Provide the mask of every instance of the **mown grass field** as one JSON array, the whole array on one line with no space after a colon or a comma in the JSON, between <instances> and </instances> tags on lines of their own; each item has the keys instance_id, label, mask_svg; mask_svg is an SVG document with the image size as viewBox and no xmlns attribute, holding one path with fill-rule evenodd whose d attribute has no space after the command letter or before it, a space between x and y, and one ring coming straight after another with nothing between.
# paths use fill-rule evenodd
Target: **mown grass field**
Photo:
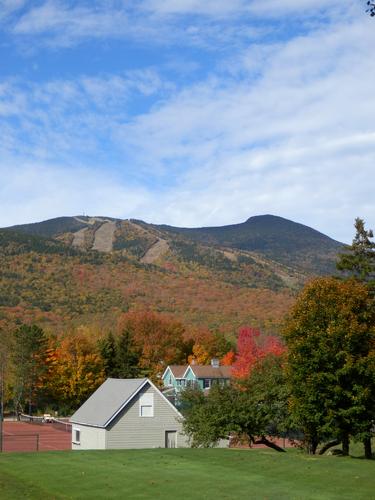
<instances>
[{"instance_id":1,"label":"mown grass field","mask_svg":"<svg viewBox=\"0 0 375 500\"><path fill-rule=\"evenodd\" d=\"M269 450L183 449L168 450L151 450L92 451L82 452L5 453L0 456L0 499L123 499L338 499L375 499L375 461L367 461L360 458L326 457L309 457L294 450L281 454Z\"/></svg>"}]
</instances>

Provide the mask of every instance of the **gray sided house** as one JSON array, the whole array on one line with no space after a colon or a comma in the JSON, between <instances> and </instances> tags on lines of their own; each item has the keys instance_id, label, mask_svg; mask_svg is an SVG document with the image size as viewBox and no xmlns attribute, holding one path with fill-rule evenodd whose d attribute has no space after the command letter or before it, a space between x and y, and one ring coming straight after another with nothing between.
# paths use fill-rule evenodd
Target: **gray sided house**
<instances>
[{"instance_id":1,"label":"gray sided house","mask_svg":"<svg viewBox=\"0 0 375 500\"><path fill-rule=\"evenodd\" d=\"M165 448L188 447L188 442L182 431L182 416L178 411L149 379L113 379L109 378L102 384L80 408L73 414L70 420L72 424L72 450L143 448Z\"/></svg>"}]
</instances>

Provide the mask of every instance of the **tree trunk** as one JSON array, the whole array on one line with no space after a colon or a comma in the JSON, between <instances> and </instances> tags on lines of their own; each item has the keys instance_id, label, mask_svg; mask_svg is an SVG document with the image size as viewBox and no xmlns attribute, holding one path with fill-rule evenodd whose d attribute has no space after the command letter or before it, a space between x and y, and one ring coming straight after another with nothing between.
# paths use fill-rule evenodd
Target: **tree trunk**
<instances>
[{"instance_id":1,"label":"tree trunk","mask_svg":"<svg viewBox=\"0 0 375 500\"><path fill-rule=\"evenodd\" d=\"M342 448L343 456L348 456L349 454L349 436L348 434L344 434L342 438Z\"/></svg>"},{"instance_id":2,"label":"tree trunk","mask_svg":"<svg viewBox=\"0 0 375 500\"><path fill-rule=\"evenodd\" d=\"M309 442L308 440L306 447L306 451L308 454L315 455L319 443L318 439L314 436L314 438L313 436Z\"/></svg>"},{"instance_id":3,"label":"tree trunk","mask_svg":"<svg viewBox=\"0 0 375 500\"><path fill-rule=\"evenodd\" d=\"M274 443L268 440L265 436L261 436L261 438L257 440L254 441L254 444L263 444L279 452L285 452L287 451Z\"/></svg>"},{"instance_id":4,"label":"tree trunk","mask_svg":"<svg viewBox=\"0 0 375 500\"><path fill-rule=\"evenodd\" d=\"M319 452L319 455L323 455L328 449L334 446L341 444L341 441L337 439L338 440L333 440L329 442L328 442L323 446Z\"/></svg>"},{"instance_id":5,"label":"tree trunk","mask_svg":"<svg viewBox=\"0 0 375 500\"><path fill-rule=\"evenodd\" d=\"M366 460L367 459L371 459L372 458L372 454L371 439L372 438L368 437L363 440L365 455Z\"/></svg>"}]
</instances>

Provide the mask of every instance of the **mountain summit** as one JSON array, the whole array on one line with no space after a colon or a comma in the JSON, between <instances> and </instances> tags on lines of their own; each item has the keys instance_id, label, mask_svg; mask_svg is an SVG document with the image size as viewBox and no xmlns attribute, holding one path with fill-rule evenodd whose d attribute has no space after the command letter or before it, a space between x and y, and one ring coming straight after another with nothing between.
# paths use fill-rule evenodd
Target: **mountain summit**
<instances>
[{"instance_id":1,"label":"mountain summit","mask_svg":"<svg viewBox=\"0 0 375 500\"><path fill-rule=\"evenodd\" d=\"M287 265L294 266L313 274L324 274L333 271L336 255L343 244L334 240L323 234L309 227L278 216L270 215L260 215L251 217L242 223L218 227L194 228L178 228L164 225L157 227L169 232L183 234L191 239L202 243L258 253L273 260Z\"/></svg>"}]
</instances>

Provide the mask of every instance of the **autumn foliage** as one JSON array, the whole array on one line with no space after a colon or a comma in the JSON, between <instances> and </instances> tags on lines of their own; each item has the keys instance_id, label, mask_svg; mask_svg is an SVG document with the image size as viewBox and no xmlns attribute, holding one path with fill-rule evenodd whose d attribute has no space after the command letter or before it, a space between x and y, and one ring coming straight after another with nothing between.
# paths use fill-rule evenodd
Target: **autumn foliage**
<instances>
[{"instance_id":1,"label":"autumn foliage","mask_svg":"<svg viewBox=\"0 0 375 500\"><path fill-rule=\"evenodd\" d=\"M15 338L15 342L10 343L15 349L14 359L36 356L33 342L16 341L19 332L28 337L34 330L43 341L43 352L37 354L42 361L38 374L35 368L26 366L24 371L18 370L16 364L12 367L13 377L8 378L14 390L18 390L19 406L25 411L37 411L47 407L63 413L69 413L81 405L107 377L123 378L150 377L157 385L161 381L160 376L169 364L185 364L193 361L198 364L209 364L212 358L219 359L221 365L231 366L234 362L235 376L240 377L248 373L255 362L269 353L277 354L283 352L283 347L277 338L262 336L258 330L243 327L239 332L237 354L233 344L223 332L202 327L186 326L174 316L148 310L138 310L122 314L113 331L101 332L85 326L78 327L66 332L45 332L37 327L24 325L20 330L9 331L9 335ZM27 389L24 380L28 383L33 390ZM28 344L28 353L22 352ZM8 408L14 404L8 400Z\"/></svg>"},{"instance_id":2,"label":"autumn foliage","mask_svg":"<svg viewBox=\"0 0 375 500\"><path fill-rule=\"evenodd\" d=\"M54 348L48 349L47 366L47 371L44 383L46 393L50 395L50 401L54 401L58 406L67 409L76 408L89 397L104 380L104 372L102 359L96 351L92 341L78 332L76 334L67 336Z\"/></svg>"},{"instance_id":3,"label":"autumn foliage","mask_svg":"<svg viewBox=\"0 0 375 500\"><path fill-rule=\"evenodd\" d=\"M256 363L263 359L268 355L273 354L271 355L279 356L285 352L285 348L281 341L278 337L271 335L263 337L259 329L247 327L240 328L237 344L237 353L233 366L232 373L235 378L245 378L249 376Z\"/></svg>"}]
</instances>

